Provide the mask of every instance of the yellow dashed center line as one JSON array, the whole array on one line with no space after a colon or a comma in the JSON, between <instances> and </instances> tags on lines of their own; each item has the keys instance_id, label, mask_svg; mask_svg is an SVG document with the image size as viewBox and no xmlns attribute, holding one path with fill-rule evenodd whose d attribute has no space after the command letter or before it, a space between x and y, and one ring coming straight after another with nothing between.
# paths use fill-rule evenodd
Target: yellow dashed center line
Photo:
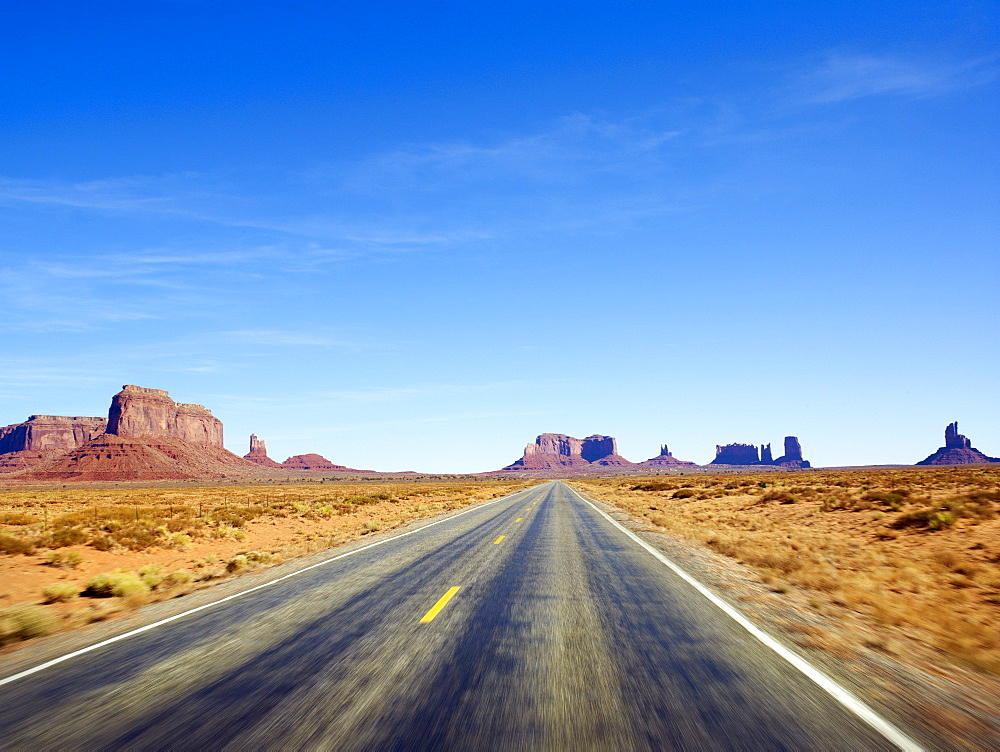
<instances>
[{"instance_id":1,"label":"yellow dashed center line","mask_svg":"<svg viewBox=\"0 0 1000 752\"><path fill-rule=\"evenodd\" d=\"M524 518L518 518L514 521L517 522L523 521L521 520Z\"/></svg>"},{"instance_id":2,"label":"yellow dashed center line","mask_svg":"<svg viewBox=\"0 0 1000 752\"><path fill-rule=\"evenodd\" d=\"M449 589L425 615L421 618L420 623L430 623L436 616L447 604L460 589L459 585Z\"/></svg>"},{"instance_id":3,"label":"yellow dashed center line","mask_svg":"<svg viewBox=\"0 0 1000 752\"><path fill-rule=\"evenodd\" d=\"M494 541L494 545L498 544L506 537L505 535L501 535Z\"/></svg>"}]
</instances>

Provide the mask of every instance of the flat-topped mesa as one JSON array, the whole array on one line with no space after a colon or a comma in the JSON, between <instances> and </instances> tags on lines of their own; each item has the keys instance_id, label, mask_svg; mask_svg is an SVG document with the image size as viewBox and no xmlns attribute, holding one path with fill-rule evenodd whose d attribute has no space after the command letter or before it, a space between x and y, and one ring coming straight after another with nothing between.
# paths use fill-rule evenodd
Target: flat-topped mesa
<instances>
[{"instance_id":1,"label":"flat-topped mesa","mask_svg":"<svg viewBox=\"0 0 1000 752\"><path fill-rule=\"evenodd\" d=\"M1000 458L989 457L977 449L971 446L971 441L966 437L958 433L958 425L957 421L948 425L945 430L945 445L923 460L915 464L920 465L952 465L989 463L1000 462Z\"/></svg>"},{"instance_id":2,"label":"flat-topped mesa","mask_svg":"<svg viewBox=\"0 0 1000 752\"><path fill-rule=\"evenodd\" d=\"M582 456L583 441L567 435L551 433L543 433L536 438L535 442L526 445L522 458L509 465L509 469L541 470L565 467L583 467L589 464Z\"/></svg>"},{"instance_id":3,"label":"flat-topped mesa","mask_svg":"<svg viewBox=\"0 0 1000 752\"><path fill-rule=\"evenodd\" d=\"M697 466L696 463L676 459L669 450L668 445L661 445L660 454L643 462L638 463L637 467L666 467L689 466Z\"/></svg>"},{"instance_id":4,"label":"flat-topped mesa","mask_svg":"<svg viewBox=\"0 0 1000 752\"><path fill-rule=\"evenodd\" d=\"M756 445L736 443L722 446L716 445L716 458L709 464L738 465L742 466L761 465L785 467L791 469L811 467L810 463L802 458L801 446L796 436L786 436L784 440L784 454L776 459L772 459L772 449L770 443L760 445L759 450Z\"/></svg>"},{"instance_id":5,"label":"flat-topped mesa","mask_svg":"<svg viewBox=\"0 0 1000 752\"><path fill-rule=\"evenodd\" d=\"M786 436L784 439L784 454L769 464L790 468L811 468L810 462L803 459L801 445L797 437L793 436Z\"/></svg>"},{"instance_id":6,"label":"flat-topped mesa","mask_svg":"<svg viewBox=\"0 0 1000 752\"><path fill-rule=\"evenodd\" d=\"M538 436L534 442L526 446L522 457L503 470L545 470L584 469L596 466L609 466L628 467L634 464L617 454L616 441L613 437L595 434L581 440L564 434L545 433Z\"/></svg>"},{"instance_id":7,"label":"flat-topped mesa","mask_svg":"<svg viewBox=\"0 0 1000 752\"><path fill-rule=\"evenodd\" d=\"M208 409L200 405L177 403L171 400L167 391L130 385L124 385L122 391L114 396L109 413L107 433L123 437L167 437L181 439L193 444L201 444L223 448L223 425Z\"/></svg>"},{"instance_id":8,"label":"flat-topped mesa","mask_svg":"<svg viewBox=\"0 0 1000 752\"><path fill-rule=\"evenodd\" d=\"M582 440L581 456L589 465L610 466L630 466L634 464L619 455L617 451L616 439L610 436L598 435L592 435Z\"/></svg>"},{"instance_id":9,"label":"flat-topped mesa","mask_svg":"<svg viewBox=\"0 0 1000 752\"><path fill-rule=\"evenodd\" d=\"M0 428L0 472L12 472L34 466L51 456L71 450L104 433L106 428L107 419L99 417L32 415L24 422Z\"/></svg>"},{"instance_id":10,"label":"flat-topped mesa","mask_svg":"<svg viewBox=\"0 0 1000 752\"><path fill-rule=\"evenodd\" d=\"M336 465L324 457L318 454L312 453L309 454L297 455L288 458L278 466L285 469L297 471L320 472L352 472L359 473L374 472L369 470L361 470L340 465Z\"/></svg>"},{"instance_id":11,"label":"flat-topped mesa","mask_svg":"<svg viewBox=\"0 0 1000 752\"><path fill-rule=\"evenodd\" d=\"M570 461L582 460L582 453L583 441L574 437L562 434L544 433L537 437L534 443L526 445L524 453L525 458L537 455L554 455Z\"/></svg>"},{"instance_id":12,"label":"flat-topped mesa","mask_svg":"<svg viewBox=\"0 0 1000 752\"><path fill-rule=\"evenodd\" d=\"M203 406L174 403L166 391L127 385L113 398L107 421L102 418L67 418L56 416L33 416L27 423L33 432L38 425L59 430L63 444L75 443L48 453L24 451L0 455L1 471L21 470L12 477L22 481L106 481L204 478L209 479L265 477L274 473L225 450L222 444L222 423ZM3 430L4 440L13 441L22 430Z\"/></svg>"},{"instance_id":13,"label":"flat-topped mesa","mask_svg":"<svg viewBox=\"0 0 1000 752\"><path fill-rule=\"evenodd\" d=\"M742 465L756 465L760 464L760 458L757 445L747 444L734 443L727 445L716 445L716 456L710 464Z\"/></svg>"},{"instance_id":14,"label":"flat-topped mesa","mask_svg":"<svg viewBox=\"0 0 1000 752\"><path fill-rule=\"evenodd\" d=\"M267 454L265 442L257 437L254 433L250 435L250 452L243 458L259 465L272 468L281 468L282 465L271 459Z\"/></svg>"},{"instance_id":15,"label":"flat-topped mesa","mask_svg":"<svg viewBox=\"0 0 1000 752\"><path fill-rule=\"evenodd\" d=\"M107 420L100 417L82 417L39 415L32 415L24 422L0 428L0 454L22 451L35 451L44 452L67 451L105 432Z\"/></svg>"}]
</instances>

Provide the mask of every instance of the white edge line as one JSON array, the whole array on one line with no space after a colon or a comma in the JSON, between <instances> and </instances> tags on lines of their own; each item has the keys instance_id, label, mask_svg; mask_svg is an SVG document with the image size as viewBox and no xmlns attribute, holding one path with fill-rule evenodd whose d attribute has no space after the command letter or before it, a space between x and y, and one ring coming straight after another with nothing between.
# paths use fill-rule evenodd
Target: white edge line
<instances>
[{"instance_id":1,"label":"white edge line","mask_svg":"<svg viewBox=\"0 0 1000 752\"><path fill-rule=\"evenodd\" d=\"M433 526L447 522L465 514L505 500L519 493L530 490L535 487L530 487L490 501L473 506L443 519L432 522L419 528L384 539L338 555L295 571L265 583L174 615L153 623L121 634L55 658L0 680L0 686L12 683L70 659L99 649L201 611L206 610L265 588L308 571L386 543L423 531Z\"/></svg>"},{"instance_id":2,"label":"white edge line","mask_svg":"<svg viewBox=\"0 0 1000 752\"><path fill-rule=\"evenodd\" d=\"M573 493L650 553L763 644L772 650L839 702L843 706L881 734L905 752L923 752L923 747L849 691L841 686L834 680L756 626L737 610L710 590L652 546L588 500L567 484Z\"/></svg>"}]
</instances>

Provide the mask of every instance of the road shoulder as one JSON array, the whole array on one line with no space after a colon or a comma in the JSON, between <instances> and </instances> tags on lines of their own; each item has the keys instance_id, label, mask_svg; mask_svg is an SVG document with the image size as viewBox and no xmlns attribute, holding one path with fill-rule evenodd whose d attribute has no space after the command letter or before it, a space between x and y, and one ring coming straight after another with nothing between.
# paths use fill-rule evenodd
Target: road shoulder
<instances>
[{"instance_id":1,"label":"road shoulder","mask_svg":"<svg viewBox=\"0 0 1000 752\"><path fill-rule=\"evenodd\" d=\"M957 667L942 671L942 667L908 663L873 647L858 647L838 638L851 629L852 624L815 613L803 592L775 592L754 570L699 544L655 528L569 482L572 488L734 607L762 629L827 674L889 720L913 733L927 748L994 749L1000 741L1000 717L995 700L999 684L988 677Z\"/></svg>"}]
</instances>

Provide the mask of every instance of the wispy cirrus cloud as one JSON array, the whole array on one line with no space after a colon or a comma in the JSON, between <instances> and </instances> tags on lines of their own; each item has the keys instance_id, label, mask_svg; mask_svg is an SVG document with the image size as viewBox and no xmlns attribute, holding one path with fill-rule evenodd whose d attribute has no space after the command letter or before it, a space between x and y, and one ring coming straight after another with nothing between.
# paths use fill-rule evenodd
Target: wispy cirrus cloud
<instances>
[{"instance_id":1,"label":"wispy cirrus cloud","mask_svg":"<svg viewBox=\"0 0 1000 752\"><path fill-rule=\"evenodd\" d=\"M260 329L249 329L219 332L211 335L211 339L220 343L243 345L251 344L257 347L330 348L343 348L356 349L360 347L362 343L358 338L340 337L333 334L326 335L322 334Z\"/></svg>"},{"instance_id":2,"label":"wispy cirrus cloud","mask_svg":"<svg viewBox=\"0 0 1000 752\"><path fill-rule=\"evenodd\" d=\"M923 97L940 95L951 91L983 85L996 80L999 71L998 55L957 62L941 62L921 61L886 55L834 52L826 55L821 63L809 70L800 72L792 86L797 98L808 104L834 104L872 96L893 95Z\"/></svg>"},{"instance_id":3,"label":"wispy cirrus cloud","mask_svg":"<svg viewBox=\"0 0 1000 752\"><path fill-rule=\"evenodd\" d=\"M372 253L398 252L421 247L452 244L485 237L483 232L462 222L441 222L439 217L429 226L426 213L389 211L378 203L344 208L345 200L354 191L338 184L341 178L329 175L318 197L304 190L295 172L269 176L267 194L231 178L225 181L203 174L123 177L89 181L27 180L0 177L0 205L20 210L26 207L52 211L76 211L113 219L129 214L237 232L244 231L262 233L277 241L270 245L286 244L294 247L294 253L285 253L288 259L315 262L348 260ZM133 270L142 265L194 264L203 265L215 261L236 260L249 254L246 250L187 253L168 250L161 254L146 251L137 256L122 259L123 266ZM279 248L257 252L259 256L279 254ZM342 247L329 248L332 242Z\"/></svg>"},{"instance_id":4,"label":"wispy cirrus cloud","mask_svg":"<svg viewBox=\"0 0 1000 752\"><path fill-rule=\"evenodd\" d=\"M39 208L77 210L110 216L125 214L164 216L197 221L216 222L224 221L218 210L243 202L238 185L211 174L189 172L179 174L112 176L87 180L36 179L18 179L0 176L0 206L34 205Z\"/></svg>"},{"instance_id":5,"label":"wispy cirrus cloud","mask_svg":"<svg viewBox=\"0 0 1000 752\"><path fill-rule=\"evenodd\" d=\"M563 185L584 182L599 174L632 173L638 168L649 169L657 162L660 148L682 135L682 131L663 127L651 121L648 115L615 121L581 113L575 113L558 120L550 127L533 134L515 135L485 144L458 142L418 145L375 155L362 161L346 173L343 184L348 191L373 193L385 190L414 190L423 194L453 189L457 186L476 189L502 188L511 180L527 186Z\"/></svg>"},{"instance_id":6,"label":"wispy cirrus cloud","mask_svg":"<svg viewBox=\"0 0 1000 752\"><path fill-rule=\"evenodd\" d=\"M763 89L727 101L699 96L657 105L625 118L575 112L535 130L457 141L411 144L347 162L266 176L212 175L192 172L154 176L115 177L77 182L0 178L0 205L119 215L126 214L176 219L189 237L211 230L197 249L174 241L155 247L63 257L46 253L46 263L30 266L31 272L47 280L113 281L134 286L196 293L213 285L200 270L231 270L242 277L265 267L273 273L301 273L365 259L483 245L520 236L586 229L604 233L637 221L696 210L728 191L726 160L719 160L713 172L701 167L719 149L749 149L762 142L792 139L817 126L788 116L875 96L927 97L993 81L998 69L996 57L954 62L928 62L879 53L832 52L791 74L792 82L762 98ZM105 311L112 321L127 305ZM150 316L148 303L138 306Z\"/></svg>"},{"instance_id":7,"label":"wispy cirrus cloud","mask_svg":"<svg viewBox=\"0 0 1000 752\"><path fill-rule=\"evenodd\" d=\"M210 226L216 233L257 233L261 250L140 251L101 270L75 262L64 267L64 274L117 277L140 276L156 268L241 262L244 257L285 256L284 262L301 267L383 255L461 246L537 230L628 221L631 217L678 209L677 192L665 191L660 181L675 144L685 135L657 110L631 117L615 119L580 113L570 114L533 133L517 133L476 141L416 144L342 163L248 180L191 173L154 177L142 176L75 182L0 179L0 206L31 206L108 215L131 214Z\"/></svg>"},{"instance_id":8,"label":"wispy cirrus cloud","mask_svg":"<svg viewBox=\"0 0 1000 752\"><path fill-rule=\"evenodd\" d=\"M447 398L466 395L510 393L547 389L556 390L575 382L570 379L548 379L491 381L476 383L448 383L426 384L414 386L376 386L359 389L341 390L326 390L313 394L312 399L317 402L331 402L337 404L345 402L362 403L371 403L421 401L430 398Z\"/></svg>"}]
</instances>

